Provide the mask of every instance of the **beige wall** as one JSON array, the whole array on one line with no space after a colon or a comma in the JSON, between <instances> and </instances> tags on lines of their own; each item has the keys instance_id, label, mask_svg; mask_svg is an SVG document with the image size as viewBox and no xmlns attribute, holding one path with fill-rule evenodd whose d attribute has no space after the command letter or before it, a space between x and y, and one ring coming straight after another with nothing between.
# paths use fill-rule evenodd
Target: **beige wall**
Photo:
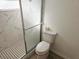
<instances>
[{"instance_id":1,"label":"beige wall","mask_svg":"<svg viewBox=\"0 0 79 59\"><path fill-rule=\"evenodd\" d=\"M54 47L55 48L51 49L61 53L62 54L69 57L71 59L79 59L79 0L46 0L45 5L45 14L44 21L46 25L52 27L52 29L58 33L57 39L56 39Z\"/></svg>"}]
</instances>

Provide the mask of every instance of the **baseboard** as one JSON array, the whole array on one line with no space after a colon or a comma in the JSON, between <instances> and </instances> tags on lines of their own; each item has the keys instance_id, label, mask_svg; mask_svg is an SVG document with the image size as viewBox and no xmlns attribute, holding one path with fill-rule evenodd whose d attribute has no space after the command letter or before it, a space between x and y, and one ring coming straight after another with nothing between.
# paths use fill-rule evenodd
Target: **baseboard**
<instances>
[{"instance_id":1,"label":"baseboard","mask_svg":"<svg viewBox=\"0 0 79 59\"><path fill-rule=\"evenodd\" d=\"M70 58L66 56L55 50L49 50L52 52L61 57L65 59L70 59Z\"/></svg>"}]
</instances>

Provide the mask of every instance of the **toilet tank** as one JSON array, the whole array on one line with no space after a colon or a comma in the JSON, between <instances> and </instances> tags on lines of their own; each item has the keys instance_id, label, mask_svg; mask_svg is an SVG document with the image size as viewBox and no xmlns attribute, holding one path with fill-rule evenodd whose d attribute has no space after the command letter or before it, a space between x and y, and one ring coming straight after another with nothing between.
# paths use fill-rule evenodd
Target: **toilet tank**
<instances>
[{"instance_id":1,"label":"toilet tank","mask_svg":"<svg viewBox=\"0 0 79 59\"><path fill-rule=\"evenodd\" d=\"M42 40L47 42L51 44L52 43L53 43L56 36L56 32L46 31L42 33L44 34L43 35Z\"/></svg>"}]
</instances>

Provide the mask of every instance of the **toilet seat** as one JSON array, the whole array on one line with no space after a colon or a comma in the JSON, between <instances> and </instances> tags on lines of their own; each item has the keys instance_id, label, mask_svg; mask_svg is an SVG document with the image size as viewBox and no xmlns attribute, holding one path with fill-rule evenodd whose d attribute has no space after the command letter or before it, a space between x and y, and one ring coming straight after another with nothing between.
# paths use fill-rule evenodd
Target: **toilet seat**
<instances>
[{"instance_id":1,"label":"toilet seat","mask_svg":"<svg viewBox=\"0 0 79 59\"><path fill-rule=\"evenodd\" d=\"M38 55L42 55L48 53L49 51L50 44L47 42L43 41L39 43L36 48L36 52Z\"/></svg>"}]
</instances>

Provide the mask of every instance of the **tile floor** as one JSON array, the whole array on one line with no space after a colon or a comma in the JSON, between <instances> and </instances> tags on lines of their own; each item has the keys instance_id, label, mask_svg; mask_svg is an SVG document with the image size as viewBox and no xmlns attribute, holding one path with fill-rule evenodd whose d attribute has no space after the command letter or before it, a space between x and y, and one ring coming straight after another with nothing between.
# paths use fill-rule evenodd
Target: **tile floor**
<instances>
[{"instance_id":1,"label":"tile floor","mask_svg":"<svg viewBox=\"0 0 79 59\"><path fill-rule=\"evenodd\" d=\"M48 59L65 59L61 57L53 53L53 54L52 56L50 52L50 56L49 54ZM36 57L36 53L35 55L34 55L29 59L38 59Z\"/></svg>"}]
</instances>

